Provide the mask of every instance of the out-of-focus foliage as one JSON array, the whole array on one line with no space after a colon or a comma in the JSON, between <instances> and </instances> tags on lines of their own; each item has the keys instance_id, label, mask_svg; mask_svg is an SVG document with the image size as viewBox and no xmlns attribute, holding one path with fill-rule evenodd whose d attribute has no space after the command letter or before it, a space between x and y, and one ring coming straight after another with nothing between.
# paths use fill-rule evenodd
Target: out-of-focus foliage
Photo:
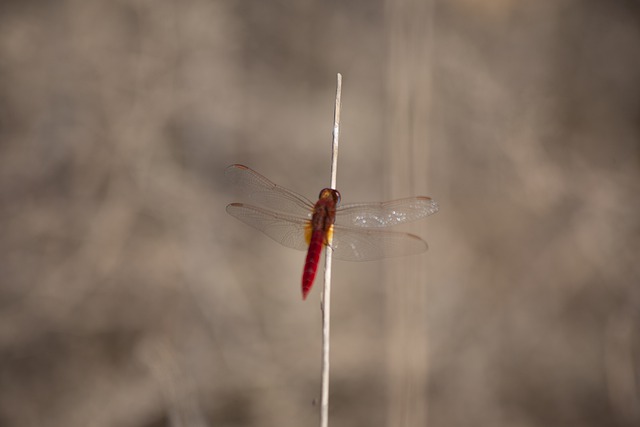
<instances>
[{"instance_id":1,"label":"out-of-focus foliage","mask_svg":"<svg viewBox=\"0 0 640 427\"><path fill-rule=\"evenodd\" d=\"M416 190L438 199L442 209L420 232L430 243L430 251L403 264L421 272L425 312L389 308L386 296L405 286L401 279L382 281L384 263L334 265L331 413L332 426L412 425L447 426L631 426L640 424L640 197L640 5L631 0L531 2L488 0L355 2L209 1L31 1L2 1L0 15L0 426L299 426L317 423L320 349L319 284L303 304L299 288L304 254L279 247L225 214L224 205L236 199L226 189L221 175L225 165L244 162L278 183L312 197L327 184L335 72L344 74L341 158L337 177L344 202L383 199L387 188L408 197ZM405 170L418 166L428 178L398 192L387 157L411 132L388 123L399 107L393 101L401 90L409 106L405 116L426 126L428 138L412 140ZM393 316L402 311L425 330L424 337L392 330ZM418 374L393 357L398 348L408 355L418 346L427 350ZM400 415L390 415L390 402L407 401ZM396 81L399 65L418 78Z\"/></svg>"}]
</instances>

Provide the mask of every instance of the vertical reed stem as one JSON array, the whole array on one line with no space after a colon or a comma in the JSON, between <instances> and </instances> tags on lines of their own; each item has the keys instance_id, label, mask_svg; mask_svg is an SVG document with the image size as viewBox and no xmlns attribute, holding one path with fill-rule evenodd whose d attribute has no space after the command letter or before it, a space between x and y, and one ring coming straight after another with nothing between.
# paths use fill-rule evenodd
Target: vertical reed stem
<instances>
[{"instance_id":1,"label":"vertical reed stem","mask_svg":"<svg viewBox=\"0 0 640 427\"><path fill-rule=\"evenodd\" d=\"M325 253L325 263L324 284L321 303L322 319L322 386L321 390L320 427L328 427L329 389L330 357L330 306L332 251L330 244L326 246ZM337 85L335 103L332 148L331 179L331 188L336 189L337 173L337 163L338 155L341 96L342 76L339 72L337 75Z\"/></svg>"}]
</instances>

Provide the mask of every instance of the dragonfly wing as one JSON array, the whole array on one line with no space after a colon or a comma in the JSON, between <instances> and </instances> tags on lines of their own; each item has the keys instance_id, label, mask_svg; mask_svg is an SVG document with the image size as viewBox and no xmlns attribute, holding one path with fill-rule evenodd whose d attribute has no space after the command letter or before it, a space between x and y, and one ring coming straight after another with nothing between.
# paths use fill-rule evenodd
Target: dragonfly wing
<instances>
[{"instance_id":1,"label":"dragonfly wing","mask_svg":"<svg viewBox=\"0 0 640 427\"><path fill-rule=\"evenodd\" d=\"M335 223L339 225L360 227L367 228L377 228L393 226L417 220L435 213L439 210L436 202L428 197L413 197L380 203L357 203L344 205L336 211L336 218Z\"/></svg>"},{"instance_id":2,"label":"dragonfly wing","mask_svg":"<svg viewBox=\"0 0 640 427\"><path fill-rule=\"evenodd\" d=\"M261 231L268 236L279 243L287 247L299 250L307 250L308 246L305 237L305 232L308 222L306 219L296 217L291 215L281 214L257 207L240 203L234 203L227 206L226 210L231 215L243 222Z\"/></svg>"},{"instance_id":3,"label":"dragonfly wing","mask_svg":"<svg viewBox=\"0 0 640 427\"><path fill-rule=\"evenodd\" d=\"M334 255L337 259L349 261L368 261L400 256L416 254L426 251L428 247L426 242L419 237L408 233L377 230L349 229L338 226L334 226L334 230L333 239L331 245L334 250Z\"/></svg>"},{"instance_id":4,"label":"dragonfly wing","mask_svg":"<svg viewBox=\"0 0 640 427\"><path fill-rule=\"evenodd\" d=\"M280 212L284 212L305 217L310 219L314 204L305 197L276 184L246 166L235 164L226 168L225 172L225 176L228 182L234 186L236 190L255 203Z\"/></svg>"}]
</instances>

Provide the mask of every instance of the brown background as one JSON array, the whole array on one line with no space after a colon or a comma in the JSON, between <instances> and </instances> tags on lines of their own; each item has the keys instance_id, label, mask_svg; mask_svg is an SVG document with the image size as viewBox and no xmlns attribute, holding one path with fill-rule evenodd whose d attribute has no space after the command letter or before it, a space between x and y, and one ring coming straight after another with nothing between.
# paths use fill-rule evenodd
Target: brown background
<instances>
[{"instance_id":1,"label":"brown background","mask_svg":"<svg viewBox=\"0 0 640 427\"><path fill-rule=\"evenodd\" d=\"M635 0L538 2L509 0L399 1L83 1L4 1L0 5L0 426L316 426L320 346L319 284L306 302L301 302L299 284L304 254L280 246L225 214L224 207L235 198L225 187L221 171L230 163L245 163L276 182L313 198L328 183L331 122L336 72L344 74L341 156L337 180L345 203L426 194L439 200L441 212L409 229L430 241L428 254L388 263L334 263L331 426L634 426L640 424L640 201L640 4Z\"/></svg>"}]
</instances>

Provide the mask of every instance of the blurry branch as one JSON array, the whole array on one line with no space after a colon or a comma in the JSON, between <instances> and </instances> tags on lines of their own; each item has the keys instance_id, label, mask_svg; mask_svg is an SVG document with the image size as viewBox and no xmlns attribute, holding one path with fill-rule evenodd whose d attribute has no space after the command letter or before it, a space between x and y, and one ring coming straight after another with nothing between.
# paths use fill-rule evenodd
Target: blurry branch
<instances>
[{"instance_id":1,"label":"blurry branch","mask_svg":"<svg viewBox=\"0 0 640 427\"><path fill-rule=\"evenodd\" d=\"M172 344L164 337L151 337L142 342L138 350L138 358L147 368L157 383L165 402L172 426L177 427L205 427L206 423L203 412L200 408L196 399L195 384L188 376L180 366L177 354Z\"/></svg>"},{"instance_id":2,"label":"blurry branch","mask_svg":"<svg viewBox=\"0 0 640 427\"><path fill-rule=\"evenodd\" d=\"M637 425L640 420L640 394L637 383L639 373L634 363L634 340L635 336L633 328L634 317L629 310L623 310L622 312L611 316L606 325L604 341L604 349L605 373L608 389L609 398L612 406L620 419L621 424Z\"/></svg>"}]
</instances>

